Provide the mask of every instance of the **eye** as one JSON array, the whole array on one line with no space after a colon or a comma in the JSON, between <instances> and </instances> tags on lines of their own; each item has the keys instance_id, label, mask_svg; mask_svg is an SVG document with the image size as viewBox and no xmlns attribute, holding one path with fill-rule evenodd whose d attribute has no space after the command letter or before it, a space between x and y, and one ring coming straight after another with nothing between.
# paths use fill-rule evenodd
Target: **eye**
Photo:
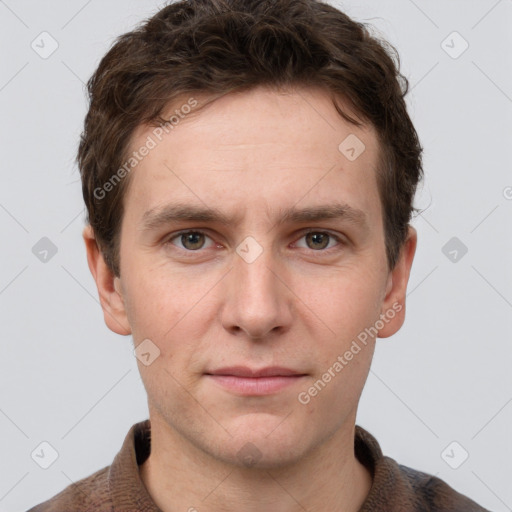
<instances>
[{"instance_id":1,"label":"eye","mask_svg":"<svg viewBox=\"0 0 512 512\"><path fill-rule=\"evenodd\" d=\"M182 249L189 251L196 251L200 249L205 248L205 240L208 239L213 242L206 234L200 231L196 231L188 230L190 231L181 232L175 235L168 239L166 243L170 243ZM178 243L173 243L176 239Z\"/></svg>"},{"instance_id":2,"label":"eye","mask_svg":"<svg viewBox=\"0 0 512 512\"><path fill-rule=\"evenodd\" d=\"M320 231L310 231L306 233L300 238L305 239L307 248L317 251L322 251L326 249L330 249L333 247L332 243L333 241L338 242L338 245L344 245L343 241L337 236L328 232ZM332 244L329 246L330 242Z\"/></svg>"},{"instance_id":3,"label":"eye","mask_svg":"<svg viewBox=\"0 0 512 512\"><path fill-rule=\"evenodd\" d=\"M190 230L177 233L167 239L165 244L170 244L188 252L196 252L202 249L211 248L215 243L210 237L203 232L198 230ZM304 239L306 246L302 245L298 242L295 243L296 246L319 252L324 252L335 247L345 245L343 240L339 237L331 233L324 231L310 231L303 234L300 240ZM207 244L209 239L210 245Z\"/></svg>"}]
</instances>

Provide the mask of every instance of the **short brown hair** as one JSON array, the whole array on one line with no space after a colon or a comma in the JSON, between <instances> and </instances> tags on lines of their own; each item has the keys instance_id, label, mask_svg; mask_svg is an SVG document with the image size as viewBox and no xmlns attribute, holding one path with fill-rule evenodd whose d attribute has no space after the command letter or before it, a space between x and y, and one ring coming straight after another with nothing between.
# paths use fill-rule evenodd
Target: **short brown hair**
<instances>
[{"instance_id":1,"label":"short brown hair","mask_svg":"<svg viewBox=\"0 0 512 512\"><path fill-rule=\"evenodd\" d=\"M377 179L382 206L388 268L394 268L407 234L407 228L414 208L412 204L417 184L423 175L421 156L422 151L416 131L408 114L404 99L409 87L408 81L399 71L400 61L396 50L388 43L372 35L366 25L354 21L334 7L316 0L182 0L166 6L132 31L118 37L87 83L90 104L79 146L77 160L80 169L87 217L106 262L116 276L120 276L119 243L124 197L130 180L126 178L112 184L113 175L126 160L134 130L141 124L170 123L161 116L171 102L187 94L206 93L218 97L231 92L247 90L262 85L279 88L302 86L321 87L332 94L333 102L340 115L357 126L368 121L376 130L381 148ZM357 117L350 116L336 104L335 95L343 98ZM108 201L97 190L109 190Z\"/></svg>"}]
</instances>

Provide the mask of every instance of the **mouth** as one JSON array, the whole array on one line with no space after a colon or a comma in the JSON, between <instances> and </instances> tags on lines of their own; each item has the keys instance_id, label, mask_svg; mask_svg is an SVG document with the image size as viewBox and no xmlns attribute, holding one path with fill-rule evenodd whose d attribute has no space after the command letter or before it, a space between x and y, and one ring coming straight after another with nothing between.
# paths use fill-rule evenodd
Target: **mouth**
<instances>
[{"instance_id":1,"label":"mouth","mask_svg":"<svg viewBox=\"0 0 512 512\"><path fill-rule=\"evenodd\" d=\"M248 396L268 395L282 390L302 380L307 374L287 368L274 366L260 369L253 369L241 366L230 367L222 368L205 373L205 376L224 389L239 395Z\"/></svg>"}]
</instances>

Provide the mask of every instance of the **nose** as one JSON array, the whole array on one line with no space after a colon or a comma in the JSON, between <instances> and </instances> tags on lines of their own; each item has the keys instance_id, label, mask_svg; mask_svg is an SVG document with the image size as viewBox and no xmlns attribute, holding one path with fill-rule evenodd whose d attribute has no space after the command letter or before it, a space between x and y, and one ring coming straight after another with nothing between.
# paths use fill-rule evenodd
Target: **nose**
<instances>
[{"instance_id":1,"label":"nose","mask_svg":"<svg viewBox=\"0 0 512 512\"><path fill-rule=\"evenodd\" d=\"M291 308L293 295L286 285L285 271L269 249L265 249L254 261L246 259L238 254L234 254L233 268L227 277L225 285L225 299L221 314L222 326L231 333L238 335L243 332L251 340L268 338L279 333L284 333L291 326L292 314Z\"/></svg>"}]
</instances>

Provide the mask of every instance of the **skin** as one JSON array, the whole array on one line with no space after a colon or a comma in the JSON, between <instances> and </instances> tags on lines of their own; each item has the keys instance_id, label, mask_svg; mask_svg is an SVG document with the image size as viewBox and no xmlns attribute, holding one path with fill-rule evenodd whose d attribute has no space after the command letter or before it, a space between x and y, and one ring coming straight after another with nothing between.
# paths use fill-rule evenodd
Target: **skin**
<instances>
[{"instance_id":1,"label":"skin","mask_svg":"<svg viewBox=\"0 0 512 512\"><path fill-rule=\"evenodd\" d=\"M135 346L149 338L161 353L148 367L136 360L147 394L152 430L152 454L140 468L141 477L155 503L165 512L184 510L213 511L358 511L372 485L370 472L355 458L353 444L357 405L371 365L376 338L369 338L366 346L307 404L299 403L298 394L309 389L349 348L354 339L398 303L403 308L377 332L381 339L392 335L402 327L405 314L405 294L417 242L416 231L411 227L394 270L387 267L382 213L375 172L380 149L372 126L355 127L339 116L325 90L298 89L284 93L260 87L246 93L225 95L197 114L184 119L131 172L120 238L120 277L114 277L106 265L89 226L84 230L89 266L96 282L107 326L116 333L133 336ZM259 368L276 365L296 369L307 375L283 390L264 396L239 396L220 387L203 373L232 364ZM238 217L229 223L180 220L149 230L142 229L144 212L176 203L219 209L224 215ZM344 218L278 223L283 209L313 207L342 202L365 213L366 228ZM337 148L352 133L365 143L365 152L351 162ZM255 239L263 252L249 264L235 250L248 235ZM251 466L237 454L249 442L256 447L259 459ZM132 139L133 149L141 146L153 129L142 125ZM203 231L192 243L174 235L185 228ZM339 236L342 243L331 237L307 237L306 230Z\"/></svg>"}]
</instances>

